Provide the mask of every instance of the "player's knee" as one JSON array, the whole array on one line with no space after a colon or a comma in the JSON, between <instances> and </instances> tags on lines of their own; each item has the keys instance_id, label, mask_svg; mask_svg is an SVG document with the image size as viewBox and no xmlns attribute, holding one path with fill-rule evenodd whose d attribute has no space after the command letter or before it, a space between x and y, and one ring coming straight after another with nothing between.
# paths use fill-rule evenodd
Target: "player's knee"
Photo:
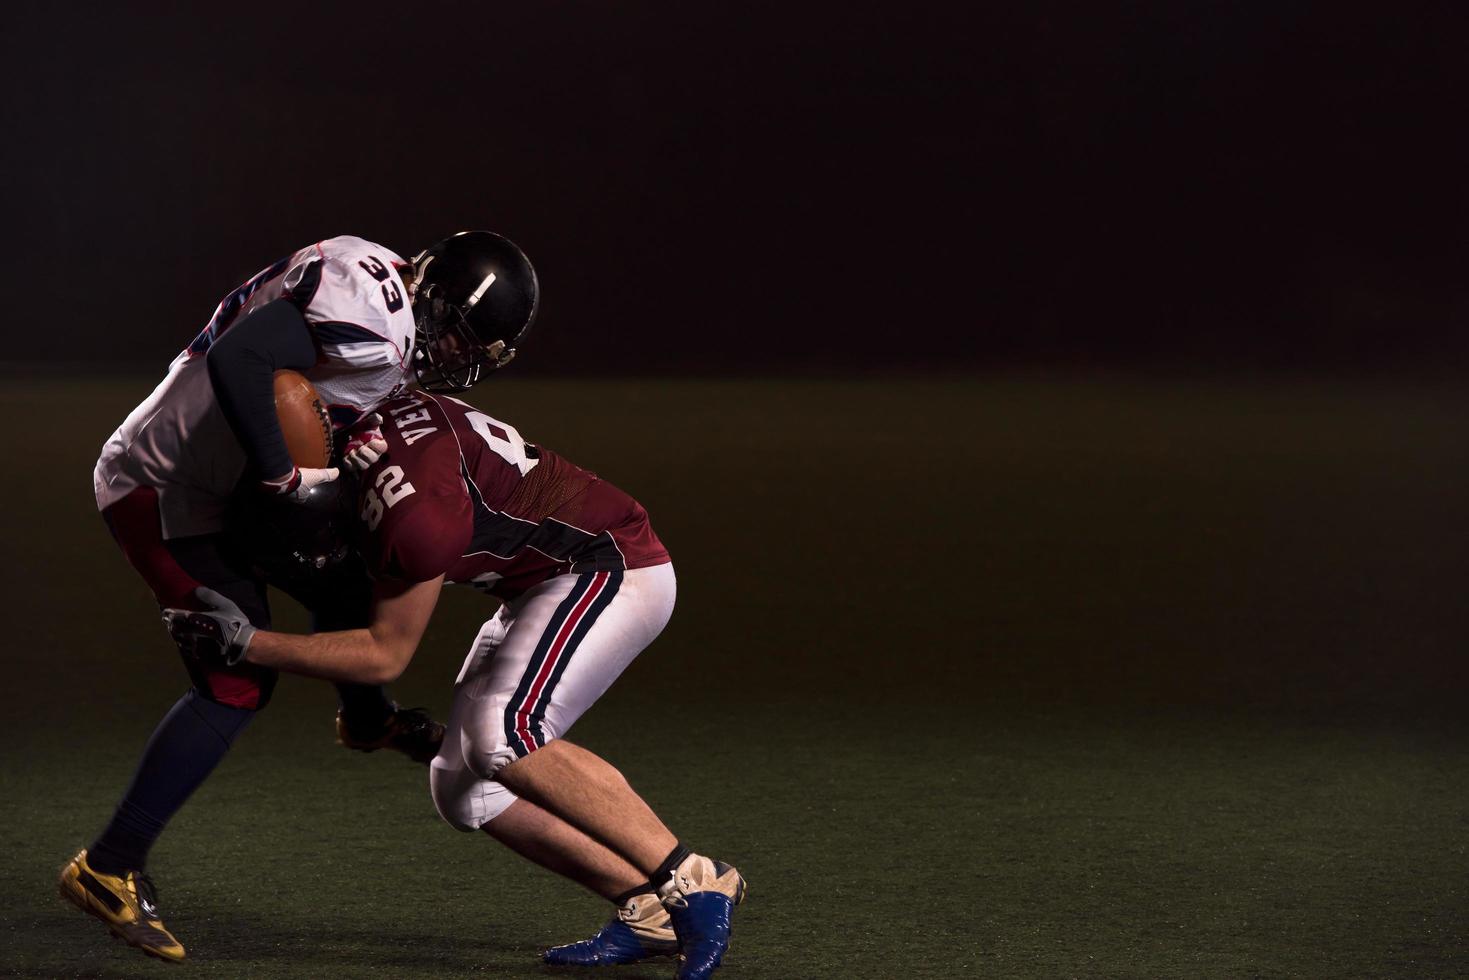
<instances>
[{"instance_id":1,"label":"player's knee","mask_svg":"<svg viewBox=\"0 0 1469 980\"><path fill-rule=\"evenodd\" d=\"M463 832L472 832L480 829L504 812L516 799L515 795L497 782L480 778L466 767L443 763L441 755L430 767L430 788L435 807L443 820L456 830Z\"/></svg>"},{"instance_id":2,"label":"player's knee","mask_svg":"<svg viewBox=\"0 0 1469 980\"><path fill-rule=\"evenodd\" d=\"M476 723L466 727L463 737L463 758L470 769L481 779L496 779L506 767L540 749L561 735L561 730L548 718L507 711L508 699L498 697L485 701L477 714Z\"/></svg>"},{"instance_id":3,"label":"player's knee","mask_svg":"<svg viewBox=\"0 0 1469 980\"><path fill-rule=\"evenodd\" d=\"M541 723L527 724L498 726L481 732L466 745L465 757L471 768L483 779L497 779L505 768L537 751L554 739L555 733Z\"/></svg>"},{"instance_id":4,"label":"player's knee","mask_svg":"<svg viewBox=\"0 0 1469 980\"><path fill-rule=\"evenodd\" d=\"M215 731L226 744L232 745L234 741L254 717L258 709L223 704L208 697L196 687L191 689L185 696L185 701L189 708L210 728Z\"/></svg>"},{"instance_id":5,"label":"player's knee","mask_svg":"<svg viewBox=\"0 0 1469 980\"><path fill-rule=\"evenodd\" d=\"M213 671L190 669L194 692L200 700L225 708L256 712L264 709L269 703L278 679L278 672L253 665L244 666Z\"/></svg>"},{"instance_id":6,"label":"player's knee","mask_svg":"<svg viewBox=\"0 0 1469 980\"><path fill-rule=\"evenodd\" d=\"M430 771L430 784L431 796L437 811L442 819L456 830L463 832L471 832L478 829L474 822L474 816L460 784L464 782L461 772L445 771L432 764Z\"/></svg>"},{"instance_id":7,"label":"player's knee","mask_svg":"<svg viewBox=\"0 0 1469 980\"><path fill-rule=\"evenodd\" d=\"M521 757L510 745L503 732L490 731L467 739L465 749L465 759L470 770L480 779L494 780L504 768Z\"/></svg>"}]
</instances>

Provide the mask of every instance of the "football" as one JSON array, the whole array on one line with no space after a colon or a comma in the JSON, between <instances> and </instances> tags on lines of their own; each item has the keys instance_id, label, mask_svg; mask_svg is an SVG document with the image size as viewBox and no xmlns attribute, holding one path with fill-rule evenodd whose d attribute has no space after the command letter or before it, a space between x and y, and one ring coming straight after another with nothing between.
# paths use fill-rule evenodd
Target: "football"
<instances>
[{"instance_id":1,"label":"football","mask_svg":"<svg viewBox=\"0 0 1469 980\"><path fill-rule=\"evenodd\" d=\"M294 464L302 468L324 468L330 465L333 443L330 417L314 386L300 373L290 370L277 370L274 375L274 397L277 414L288 451Z\"/></svg>"}]
</instances>

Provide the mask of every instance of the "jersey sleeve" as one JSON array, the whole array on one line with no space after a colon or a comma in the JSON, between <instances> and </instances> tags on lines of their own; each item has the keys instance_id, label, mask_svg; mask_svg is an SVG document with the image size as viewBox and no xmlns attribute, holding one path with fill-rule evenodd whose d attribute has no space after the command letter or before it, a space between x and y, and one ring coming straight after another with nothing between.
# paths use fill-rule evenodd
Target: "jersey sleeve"
<instances>
[{"instance_id":1,"label":"jersey sleeve","mask_svg":"<svg viewBox=\"0 0 1469 980\"><path fill-rule=\"evenodd\" d=\"M363 520L369 531L362 553L373 576L420 583L446 573L468 549L473 532L473 508L458 467L458 456L453 442L440 440L418 454L400 453L395 462L392 452L366 473L361 494Z\"/></svg>"},{"instance_id":2,"label":"jersey sleeve","mask_svg":"<svg viewBox=\"0 0 1469 980\"><path fill-rule=\"evenodd\" d=\"M285 301L275 301L256 308L227 332L207 350L206 361L211 386L221 410L259 478L265 479L294 473L293 464L281 431L272 386L273 372L283 369L305 370L312 367L316 355L307 328L295 306Z\"/></svg>"},{"instance_id":3,"label":"jersey sleeve","mask_svg":"<svg viewBox=\"0 0 1469 980\"><path fill-rule=\"evenodd\" d=\"M291 296L311 328L324 361L352 369L401 367L406 364L412 329L412 316L405 288L394 267L397 257L389 251L359 248L334 248L331 240L318 247L318 256L304 266L295 281L287 284Z\"/></svg>"}]
</instances>

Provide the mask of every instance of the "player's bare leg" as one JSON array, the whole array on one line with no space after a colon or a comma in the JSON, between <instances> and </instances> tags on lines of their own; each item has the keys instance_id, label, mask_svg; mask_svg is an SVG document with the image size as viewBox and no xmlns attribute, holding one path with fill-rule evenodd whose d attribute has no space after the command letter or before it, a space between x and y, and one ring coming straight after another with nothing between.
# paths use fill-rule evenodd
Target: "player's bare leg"
<instances>
[{"instance_id":1,"label":"player's bare leg","mask_svg":"<svg viewBox=\"0 0 1469 980\"><path fill-rule=\"evenodd\" d=\"M486 779L470 770L462 753L453 750L460 745L463 702L455 702L447 751L442 751L430 766L430 787L434 802L445 822L463 832L481 830L533 862L563 876L610 900L616 909L614 916L593 937L544 951L545 962L561 965L601 966L638 962L652 957L673 955L679 948L671 920L647 875L583 832L529 800L519 799L499 780Z\"/></svg>"},{"instance_id":2,"label":"player's bare leg","mask_svg":"<svg viewBox=\"0 0 1469 980\"><path fill-rule=\"evenodd\" d=\"M534 863L574 881L602 897L615 902L622 896L647 884L647 878L623 858L564 821L528 800L520 798L482 828L487 834Z\"/></svg>"},{"instance_id":3,"label":"player's bare leg","mask_svg":"<svg viewBox=\"0 0 1469 980\"><path fill-rule=\"evenodd\" d=\"M678 847L679 842L616 768L594 754L561 738L499 770L498 780L522 798L534 802L620 855L647 878L653 876L670 853Z\"/></svg>"},{"instance_id":4,"label":"player's bare leg","mask_svg":"<svg viewBox=\"0 0 1469 980\"><path fill-rule=\"evenodd\" d=\"M678 977L701 980L717 969L728 943L731 911L744 898L745 882L734 868L690 852L680 843L616 768L586 749L558 738L500 770L496 779L524 799L532 800L621 856L645 875L654 891L635 896L619 910L619 918L590 940L546 952L550 962L596 965L633 961L663 952L634 931L641 916L656 914L655 903L663 904L676 937L674 946L683 954Z\"/></svg>"},{"instance_id":5,"label":"player's bare leg","mask_svg":"<svg viewBox=\"0 0 1469 980\"><path fill-rule=\"evenodd\" d=\"M528 800L518 799L482 828L487 834L534 863L578 883L612 902L617 911L613 919L591 938L545 950L545 962L561 965L602 966L638 962L653 957L674 955L679 947L669 916L645 876L619 856L574 827Z\"/></svg>"}]
</instances>

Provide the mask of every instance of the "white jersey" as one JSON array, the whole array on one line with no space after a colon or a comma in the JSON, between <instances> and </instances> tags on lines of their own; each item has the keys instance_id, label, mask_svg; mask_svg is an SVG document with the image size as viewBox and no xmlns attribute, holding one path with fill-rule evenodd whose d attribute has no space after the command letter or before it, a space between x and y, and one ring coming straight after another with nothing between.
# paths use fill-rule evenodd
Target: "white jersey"
<instances>
[{"instance_id":1,"label":"white jersey","mask_svg":"<svg viewBox=\"0 0 1469 980\"><path fill-rule=\"evenodd\" d=\"M93 475L98 508L107 508L138 486L157 489L165 539L220 531L227 501L245 471L246 456L216 400L204 360L210 345L233 324L267 302L290 297L303 312L319 351L316 365L304 372L327 405L336 428L352 424L364 411L401 390L410 379L414 324L408 293L394 265L407 264L391 250L356 237L340 236L309 246L265 269L225 297L204 330L171 364L164 380L106 441Z\"/></svg>"}]
</instances>

